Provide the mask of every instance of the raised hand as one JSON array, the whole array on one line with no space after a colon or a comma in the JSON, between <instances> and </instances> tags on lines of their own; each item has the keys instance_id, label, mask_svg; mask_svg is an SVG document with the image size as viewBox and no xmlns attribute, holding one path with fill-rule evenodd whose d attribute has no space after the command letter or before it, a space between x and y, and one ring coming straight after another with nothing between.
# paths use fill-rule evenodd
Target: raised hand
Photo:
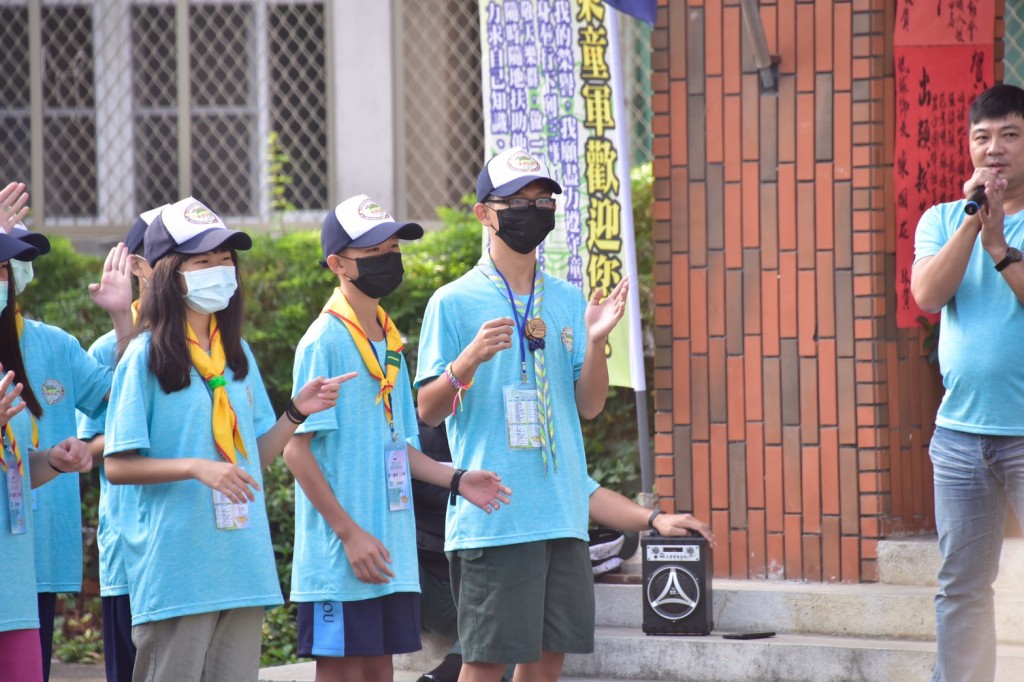
<instances>
[{"instance_id":1,"label":"raised hand","mask_svg":"<svg viewBox=\"0 0 1024 682\"><path fill-rule=\"evenodd\" d=\"M124 242L118 244L109 251L104 264L100 282L88 285L89 294L94 303L111 314L126 313L130 310L132 301L132 290L129 254Z\"/></svg>"},{"instance_id":2,"label":"raised hand","mask_svg":"<svg viewBox=\"0 0 1024 682\"><path fill-rule=\"evenodd\" d=\"M0 229L9 234L14 226L23 220L29 211L28 203L29 195L25 190L26 184L11 182L0 191Z\"/></svg>"},{"instance_id":3,"label":"raised hand","mask_svg":"<svg viewBox=\"0 0 1024 682\"><path fill-rule=\"evenodd\" d=\"M395 576L388 566L391 562L390 554L386 548L377 538L358 527L355 527L341 539L348 560L357 578L362 582L374 584L385 584Z\"/></svg>"},{"instance_id":4,"label":"raised hand","mask_svg":"<svg viewBox=\"0 0 1024 682\"><path fill-rule=\"evenodd\" d=\"M501 484L501 478L494 472L483 470L469 470L464 473L459 481L458 490L459 494L473 504L490 513L499 509L502 504L508 505L510 501L511 489Z\"/></svg>"},{"instance_id":5,"label":"raised hand","mask_svg":"<svg viewBox=\"0 0 1024 682\"><path fill-rule=\"evenodd\" d=\"M613 290L610 296L605 297L604 289L600 287L594 291L585 311L585 318L590 342L606 339L624 314L629 286L628 278L623 278Z\"/></svg>"},{"instance_id":6,"label":"raised hand","mask_svg":"<svg viewBox=\"0 0 1024 682\"><path fill-rule=\"evenodd\" d=\"M245 470L229 462L221 462L201 459L196 461L193 477L211 489L221 492L232 502L241 504L250 501L255 501L253 490L259 491L260 487L257 481Z\"/></svg>"},{"instance_id":7,"label":"raised hand","mask_svg":"<svg viewBox=\"0 0 1024 682\"><path fill-rule=\"evenodd\" d=\"M296 409L306 415L314 414L334 407L338 398L340 385L357 376L356 371L328 379L323 377L316 377L303 386L292 401Z\"/></svg>"},{"instance_id":8,"label":"raised hand","mask_svg":"<svg viewBox=\"0 0 1024 682\"><path fill-rule=\"evenodd\" d=\"M0 380L0 427L4 426L16 415L24 409L26 405L23 401L19 401L15 404L21 393L23 388L21 383L13 384L14 380L14 371L5 373ZM0 365L0 372L2 372L2 365Z\"/></svg>"}]
</instances>

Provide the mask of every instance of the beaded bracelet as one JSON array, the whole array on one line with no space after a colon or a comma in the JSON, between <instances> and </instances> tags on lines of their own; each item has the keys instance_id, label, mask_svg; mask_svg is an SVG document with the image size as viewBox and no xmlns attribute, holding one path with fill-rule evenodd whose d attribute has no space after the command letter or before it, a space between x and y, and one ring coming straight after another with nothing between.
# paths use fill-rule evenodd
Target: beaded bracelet
<instances>
[{"instance_id":1,"label":"beaded bracelet","mask_svg":"<svg viewBox=\"0 0 1024 682\"><path fill-rule=\"evenodd\" d=\"M452 403L452 415L455 415L457 406L463 410L464 408L462 400L463 392L471 388L476 378L466 383L461 382L455 375L453 369L453 363L449 362L445 369L445 376L450 384L456 389L456 394Z\"/></svg>"}]
</instances>

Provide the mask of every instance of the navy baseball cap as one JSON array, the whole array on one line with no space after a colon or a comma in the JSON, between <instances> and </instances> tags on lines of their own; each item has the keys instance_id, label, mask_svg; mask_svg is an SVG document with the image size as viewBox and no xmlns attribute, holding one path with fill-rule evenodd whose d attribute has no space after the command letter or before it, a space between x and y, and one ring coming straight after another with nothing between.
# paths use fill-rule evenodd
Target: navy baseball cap
<instances>
[{"instance_id":1,"label":"navy baseball cap","mask_svg":"<svg viewBox=\"0 0 1024 682\"><path fill-rule=\"evenodd\" d=\"M0 229L0 261L8 261L14 259L22 261L32 261L41 253L38 249L26 240L21 239L4 232Z\"/></svg>"},{"instance_id":2,"label":"navy baseball cap","mask_svg":"<svg viewBox=\"0 0 1024 682\"><path fill-rule=\"evenodd\" d=\"M400 239L413 240L421 238L424 233L423 227L414 222L398 222L375 201L364 195L358 195L345 200L326 216L322 224L321 239L324 260L320 264L326 268L326 259L329 255L336 254L348 247L363 248L379 244L397 234Z\"/></svg>"},{"instance_id":3,"label":"navy baseball cap","mask_svg":"<svg viewBox=\"0 0 1024 682\"><path fill-rule=\"evenodd\" d=\"M506 197L516 193L529 184L535 181L544 181L554 194L562 194L562 188L551 176L545 164L541 159L522 148L511 148L493 157L484 166L477 180L477 201L483 203L488 196Z\"/></svg>"},{"instance_id":4,"label":"navy baseball cap","mask_svg":"<svg viewBox=\"0 0 1024 682\"><path fill-rule=\"evenodd\" d=\"M10 233L11 236L29 244L37 250L39 256L50 252L51 246L48 239L45 235L38 233L29 231L23 222L18 222L13 227ZM32 260L26 259L18 258L18 260Z\"/></svg>"},{"instance_id":5,"label":"navy baseball cap","mask_svg":"<svg viewBox=\"0 0 1024 682\"><path fill-rule=\"evenodd\" d=\"M129 254L137 254L143 246L145 233L148 227L153 221L169 204L166 204L162 206L142 213L137 218L129 229L125 237L124 242L128 250Z\"/></svg>"},{"instance_id":6,"label":"navy baseball cap","mask_svg":"<svg viewBox=\"0 0 1024 682\"><path fill-rule=\"evenodd\" d=\"M247 250L252 246L252 239L244 232L229 229L216 214L201 202L192 197L188 197L162 209L149 225L144 234L144 256L152 268L160 259L173 252L191 255L205 253L220 248Z\"/></svg>"}]
</instances>

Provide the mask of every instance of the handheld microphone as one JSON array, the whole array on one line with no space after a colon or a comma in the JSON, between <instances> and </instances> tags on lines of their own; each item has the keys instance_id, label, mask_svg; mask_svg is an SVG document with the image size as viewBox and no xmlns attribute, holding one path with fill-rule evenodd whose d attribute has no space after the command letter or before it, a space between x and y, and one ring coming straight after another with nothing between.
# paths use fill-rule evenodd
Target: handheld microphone
<instances>
[{"instance_id":1,"label":"handheld microphone","mask_svg":"<svg viewBox=\"0 0 1024 682\"><path fill-rule=\"evenodd\" d=\"M964 207L965 214L971 216L976 214L982 206L986 204L987 200L985 193L985 187L983 186L976 187L969 197Z\"/></svg>"}]
</instances>

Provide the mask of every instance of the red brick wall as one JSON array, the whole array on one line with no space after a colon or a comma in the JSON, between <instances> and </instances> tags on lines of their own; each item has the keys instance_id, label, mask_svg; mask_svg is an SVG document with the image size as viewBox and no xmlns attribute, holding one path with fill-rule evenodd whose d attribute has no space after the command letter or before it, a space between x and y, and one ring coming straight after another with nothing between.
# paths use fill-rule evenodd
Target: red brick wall
<instances>
[{"instance_id":1,"label":"red brick wall","mask_svg":"<svg viewBox=\"0 0 1024 682\"><path fill-rule=\"evenodd\" d=\"M937 369L921 358L922 332L895 328L892 162L893 121L892 0L760 0L760 12L770 52L780 57L778 94L761 94L738 0L660 0L658 23L653 34L656 264L655 473L663 510L687 510L711 521L719 540L714 566L717 576L854 582L875 580L877 538L933 528L931 470L926 447L941 390Z\"/></svg>"}]
</instances>

